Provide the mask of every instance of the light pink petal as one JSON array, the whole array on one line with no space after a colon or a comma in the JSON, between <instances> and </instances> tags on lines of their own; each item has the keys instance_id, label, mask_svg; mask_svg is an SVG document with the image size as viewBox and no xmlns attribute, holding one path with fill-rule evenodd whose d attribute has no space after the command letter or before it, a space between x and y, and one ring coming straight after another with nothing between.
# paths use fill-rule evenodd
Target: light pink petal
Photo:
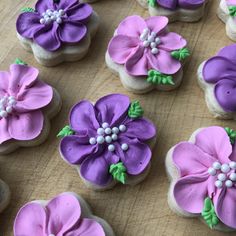
<instances>
[{"instance_id":1,"label":"light pink petal","mask_svg":"<svg viewBox=\"0 0 236 236\"><path fill-rule=\"evenodd\" d=\"M139 38L145 28L147 28L147 25L145 21L142 17L135 15L131 16L129 16L122 21L119 25L117 29L117 34L120 35L124 35Z\"/></svg>"},{"instance_id":2,"label":"light pink petal","mask_svg":"<svg viewBox=\"0 0 236 236\"><path fill-rule=\"evenodd\" d=\"M139 47L137 51L129 58L125 64L125 67L129 75L130 74L132 76L146 76L148 73L148 62L147 57L145 51L146 50L142 47Z\"/></svg>"},{"instance_id":3,"label":"light pink petal","mask_svg":"<svg viewBox=\"0 0 236 236\"><path fill-rule=\"evenodd\" d=\"M171 51L179 49L184 48L187 44L186 40L180 35L176 33L171 32L167 33L160 35L161 44L157 46L160 48L164 50Z\"/></svg>"},{"instance_id":4,"label":"light pink petal","mask_svg":"<svg viewBox=\"0 0 236 236\"><path fill-rule=\"evenodd\" d=\"M110 56L115 63L121 64L125 64L129 57L135 53L137 51L139 43L139 39L136 38L123 35L118 35L114 37L113 37L110 42L108 48L108 52Z\"/></svg>"},{"instance_id":5,"label":"light pink petal","mask_svg":"<svg viewBox=\"0 0 236 236\"><path fill-rule=\"evenodd\" d=\"M20 140L32 140L36 138L41 134L43 127L44 122L44 118L43 114L40 110L36 110L29 113L23 113L16 115L10 115L9 118L9 123L8 130L10 135L13 139Z\"/></svg>"},{"instance_id":6,"label":"light pink petal","mask_svg":"<svg viewBox=\"0 0 236 236\"><path fill-rule=\"evenodd\" d=\"M81 209L79 201L76 196L66 193L64 193L52 199L48 204L46 208L47 208L49 218L48 223L48 234L53 234L59 236L64 236L65 232L66 232L76 225L80 218L81 214Z\"/></svg>"},{"instance_id":7,"label":"light pink petal","mask_svg":"<svg viewBox=\"0 0 236 236\"><path fill-rule=\"evenodd\" d=\"M8 131L8 119L2 118L0 120L0 144L1 144L6 141L10 139L11 139L11 137Z\"/></svg>"},{"instance_id":8,"label":"light pink petal","mask_svg":"<svg viewBox=\"0 0 236 236\"><path fill-rule=\"evenodd\" d=\"M231 160L228 159L232 152L232 146L230 142L230 140L224 128L216 126L211 126L213 127L207 127L202 130L196 135L196 139L195 144L201 149L208 154L212 156L215 160L219 160L222 163L227 163Z\"/></svg>"},{"instance_id":9,"label":"light pink petal","mask_svg":"<svg viewBox=\"0 0 236 236\"><path fill-rule=\"evenodd\" d=\"M105 236L105 233L102 227L99 223L92 219L83 218L80 223L71 231L70 231L64 235L66 236Z\"/></svg>"},{"instance_id":10,"label":"light pink petal","mask_svg":"<svg viewBox=\"0 0 236 236\"><path fill-rule=\"evenodd\" d=\"M171 52L164 51L166 50L159 49L159 52L155 55L150 52L152 51L148 51L147 58L148 56L148 61L153 69L154 69L164 74L168 74L169 75L177 73L180 69L181 67L181 63L177 60L172 57L170 53Z\"/></svg>"},{"instance_id":11,"label":"light pink petal","mask_svg":"<svg viewBox=\"0 0 236 236\"><path fill-rule=\"evenodd\" d=\"M14 224L14 235L17 236L34 236L38 235L43 236L47 236L45 232L46 226L46 222L47 218L45 210L40 204L31 202L33 203L29 203L21 208L16 217Z\"/></svg>"},{"instance_id":12,"label":"light pink petal","mask_svg":"<svg viewBox=\"0 0 236 236\"><path fill-rule=\"evenodd\" d=\"M0 96L2 96L6 95L6 93L8 89L10 77L10 73L6 71L0 71L0 84L1 82L0 87Z\"/></svg>"},{"instance_id":13,"label":"light pink petal","mask_svg":"<svg viewBox=\"0 0 236 236\"><path fill-rule=\"evenodd\" d=\"M39 72L36 68L24 65L12 64L10 67L10 74L9 85L8 89L11 94L16 96L20 91L25 89L28 87L37 79Z\"/></svg>"},{"instance_id":14,"label":"light pink petal","mask_svg":"<svg viewBox=\"0 0 236 236\"><path fill-rule=\"evenodd\" d=\"M182 142L175 146L175 147L173 151L172 158L174 163L178 169L182 177L188 175L197 174L205 172L208 168L212 166L212 164L215 160L215 159L206 153L203 152L200 148L193 144L188 142Z\"/></svg>"},{"instance_id":15,"label":"light pink petal","mask_svg":"<svg viewBox=\"0 0 236 236\"><path fill-rule=\"evenodd\" d=\"M155 16L153 17L149 17L149 18L145 20L147 25L150 30L155 32L158 33L163 30L167 26L168 22L168 18L164 16Z\"/></svg>"}]
</instances>

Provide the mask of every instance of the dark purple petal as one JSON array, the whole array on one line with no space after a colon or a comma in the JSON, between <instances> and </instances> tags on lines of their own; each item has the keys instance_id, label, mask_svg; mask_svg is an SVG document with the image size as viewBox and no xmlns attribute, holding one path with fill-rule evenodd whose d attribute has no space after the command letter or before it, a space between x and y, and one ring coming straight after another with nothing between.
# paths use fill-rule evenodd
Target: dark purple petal
<instances>
[{"instance_id":1,"label":"dark purple petal","mask_svg":"<svg viewBox=\"0 0 236 236\"><path fill-rule=\"evenodd\" d=\"M199 7L203 5L205 1L206 0L179 0L179 7L189 9L194 9Z\"/></svg>"},{"instance_id":2,"label":"dark purple petal","mask_svg":"<svg viewBox=\"0 0 236 236\"><path fill-rule=\"evenodd\" d=\"M60 25L60 26L58 29L58 36L62 42L67 43L77 43L83 39L86 35L87 31L87 27L83 24L78 22L79 23L71 22L67 21Z\"/></svg>"},{"instance_id":3,"label":"dark purple petal","mask_svg":"<svg viewBox=\"0 0 236 236\"><path fill-rule=\"evenodd\" d=\"M41 14L45 12L47 12L45 11L49 9L52 10L56 10L55 6L53 2L53 0L38 0L35 6L36 11L40 13Z\"/></svg>"},{"instance_id":4,"label":"dark purple petal","mask_svg":"<svg viewBox=\"0 0 236 236\"><path fill-rule=\"evenodd\" d=\"M233 62L235 65L236 63L236 44L232 44L223 48L219 51L218 56L226 58Z\"/></svg>"},{"instance_id":5,"label":"dark purple petal","mask_svg":"<svg viewBox=\"0 0 236 236\"><path fill-rule=\"evenodd\" d=\"M162 7L165 8L171 9L172 10L176 9L178 2L178 0L157 0L157 4Z\"/></svg>"},{"instance_id":6,"label":"dark purple petal","mask_svg":"<svg viewBox=\"0 0 236 236\"><path fill-rule=\"evenodd\" d=\"M80 4L79 1L80 0L60 0L59 3L60 4L55 4L57 9L69 10L71 8Z\"/></svg>"},{"instance_id":7,"label":"dark purple petal","mask_svg":"<svg viewBox=\"0 0 236 236\"><path fill-rule=\"evenodd\" d=\"M78 4L67 10L66 15L67 13L68 19L69 20L74 22L83 21L87 21L88 19L91 15L93 11L92 7L88 4L82 3L83 4Z\"/></svg>"},{"instance_id":8,"label":"dark purple petal","mask_svg":"<svg viewBox=\"0 0 236 236\"><path fill-rule=\"evenodd\" d=\"M97 110L97 118L101 125L103 122L107 122L110 126L118 125L127 116L127 112L130 105L130 101L128 96L120 94L113 94L102 97L98 100L95 105L95 109Z\"/></svg>"},{"instance_id":9,"label":"dark purple petal","mask_svg":"<svg viewBox=\"0 0 236 236\"><path fill-rule=\"evenodd\" d=\"M34 35L41 29L45 27L46 26L40 23L40 18L41 18L39 14L34 12L26 12L21 14L20 14L17 20L16 25L17 32L22 36L28 39L33 39Z\"/></svg>"}]
</instances>

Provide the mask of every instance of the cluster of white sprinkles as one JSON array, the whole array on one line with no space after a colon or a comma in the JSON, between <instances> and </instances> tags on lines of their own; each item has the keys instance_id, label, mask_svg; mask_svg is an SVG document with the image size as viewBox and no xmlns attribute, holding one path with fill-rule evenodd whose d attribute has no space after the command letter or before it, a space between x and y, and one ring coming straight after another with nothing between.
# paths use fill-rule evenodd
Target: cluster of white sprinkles
<instances>
[{"instance_id":1,"label":"cluster of white sprinkles","mask_svg":"<svg viewBox=\"0 0 236 236\"><path fill-rule=\"evenodd\" d=\"M107 122L104 122L101 127L98 128L97 131L98 136L96 137L92 137L88 140L91 145L100 144L100 145L105 143L108 144L108 150L112 152L116 151L115 150L115 145L111 143L118 140L118 134L121 132L125 132L127 128L124 124L122 124L118 127L115 127L111 128ZM121 143L121 148L123 151L127 151L129 147L127 143L123 143L122 145Z\"/></svg>"},{"instance_id":2,"label":"cluster of white sprinkles","mask_svg":"<svg viewBox=\"0 0 236 236\"><path fill-rule=\"evenodd\" d=\"M6 95L0 99L0 116L1 118L5 118L9 115L8 114L12 112L13 110L14 105L17 103L15 98L14 96L10 96Z\"/></svg>"},{"instance_id":3,"label":"cluster of white sprinkles","mask_svg":"<svg viewBox=\"0 0 236 236\"><path fill-rule=\"evenodd\" d=\"M62 18L65 14L64 10L63 9L57 10L52 10L48 9L48 10L45 11L47 12L42 13L42 18L40 19L40 23L43 24L50 24L52 22L58 22L56 23L61 24L62 22Z\"/></svg>"},{"instance_id":4,"label":"cluster of white sprinkles","mask_svg":"<svg viewBox=\"0 0 236 236\"><path fill-rule=\"evenodd\" d=\"M218 188L222 188L224 183L226 187L230 188L233 187L235 181L236 184L236 172L235 174L236 166L236 162L232 161L231 162L227 164L227 163L222 164L219 162L214 162L212 166L213 167L208 168L208 173L212 176L216 176L217 174L217 179L215 182L215 186Z\"/></svg>"},{"instance_id":5,"label":"cluster of white sprinkles","mask_svg":"<svg viewBox=\"0 0 236 236\"><path fill-rule=\"evenodd\" d=\"M161 42L160 38L158 36L157 38L157 33L152 31L152 33L150 29L146 28L145 28L140 36L140 40L143 42L143 46L147 48L150 47L151 49L151 53L155 55L155 53L156 55L159 51L157 47Z\"/></svg>"}]
</instances>

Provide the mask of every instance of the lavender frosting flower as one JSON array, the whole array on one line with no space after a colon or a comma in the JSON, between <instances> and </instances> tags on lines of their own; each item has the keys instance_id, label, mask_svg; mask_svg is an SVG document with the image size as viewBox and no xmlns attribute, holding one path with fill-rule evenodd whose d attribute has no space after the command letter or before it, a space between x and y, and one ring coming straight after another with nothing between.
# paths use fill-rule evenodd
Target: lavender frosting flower
<instances>
[{"instance_id":1,"label":"lavender frosting flower","mask_svg":"<svg viewBox=\"0 0 236 236\"><path fill-rule=\"evenodd\" d=\"M61 0L57 1L53 0L38 0L35 6L35 11L31 12L25 12L20 15L17 20L16 25L17 31L22 37L33 40L35 42L43 48L49 51L55 51L65 44L74 44L79 42L86 36L87 32L86 22L87 22L92 13L92 9L90 5L83 3L81 3L77 0Z\"/></svg>"},{"instance_id":2,"label":"lavender frosting flower","mask_svg":"<svg viewBox=\"0 0 236 236\"><path fill-rule=\"evenodd\" d=\"M93 184L100 186L106 186L110 184L113 178L108 169L113 165L121 162L129 175L138 175L142 173L150 163L151 155L151 151L149 147L145 142L155 136L156 132L154 125L146 119L142 118L133 119L128 116L128 112L130 108L130 101L127 96L119 94L113 94L100 98L94 106L88 101L85 100L80 102L73 107L70 114L70 128L74 131L74 135L70 135L63 138L60 145L60 150L63 157L68 163L75 165L80 165L80 173L82 177Z\"/></svg>"},{"instance_id":3,"label":"lavender frosting flower","mask_svg":"<svg viewBox=\"0 0 236 236\"><path fill-rule=\"evenodd\" d=\"M178 7L188 9L194 9L199 7L204 4L205 0L156 0L157 4L158 5L164 8L167 8L171 10L175 10Z\"/></svg>"}]
</instances>

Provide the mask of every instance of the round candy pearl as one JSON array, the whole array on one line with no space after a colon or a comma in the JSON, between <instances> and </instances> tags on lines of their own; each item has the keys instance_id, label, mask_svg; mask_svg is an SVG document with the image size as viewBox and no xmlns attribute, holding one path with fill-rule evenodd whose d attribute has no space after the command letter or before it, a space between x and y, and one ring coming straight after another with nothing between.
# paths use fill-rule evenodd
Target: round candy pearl
<instances>
[{"instance_id":1,"label":"round candy pearl","mask_svg":"<svg viewBox=\"0 0 236 236\"><path fill-rule=\"evenodd\" d=\"M222 188L223 184L222 181L218 180L216 181L215 182L215 186L218 188Z\"/></svg>"},{"instance_id":2,"label":"round candy pearl","mask_svg":"<svg viewBox=\"0 0 236 236\"><path fill-rule=\"evenodd\" d=\"M112 144L111 143L108 147L108 150L112 152L115 150L115 146Z\"/></svg>"},{"instance_id":3,"label":"round candy pearl","mask_svg":"<svg viewBox=\"0 0 236 236\"><path fill-rule=\"evenodd\" d=\"M7 117L7 115L8 115L6 111L0 111L0 117L4 117L3 118Z\"/></svg>"},{"instance_id":4,"label":"round candy pearl","mask_svg":"<svg viewBox=\"0 0 236 236\"><path fill-rule=\"evenodd\" d=\"M97 139L97 143L99 144L103 144L105 140L103 136L98 136Z\"/></svg>"},{"instance_id":5,"label":"round candy pearl","mask_svg":"<svg viewBox=\"0 0 236 236\"><path fill-rule=\"evenodd\" d=\"M217 175L216 174L216 170L214 168L210 167L208 170L208 173L213 176Z\"/></svg>"},{"instance_id":6,"label":"round candy pearl","mask_svg":"<svg viewBox=\"0 0 236 236\"><path fill-rule=\"evenodd\" d=\"M229 163L230 168L235 170L236 168L236 162L232 161Z\"/></svg>"},{"instance_id":7,"label":"round candy pearl","mask_svg":"<svg viewBox=\"0 0 236 236\"><path fill-rule=\"evenodd\" d=\"M57 23L60 24L62 23L62 19L58 17L56 20Z\"/></svg>"},{"instance_id":8,"label":"round candy pearl","mask_svg":"<svg viewBox=\"0 0 236 236\"><path fill-rule=\"evenodd\" d=\"M6 108L6 112L9 113L11 113L13 109L12 110L12 106L7 106Z\"/></svg>"},{"instance_id":9,"label":"round candy pearl","mask_svg":"<svg viewBox=\"0 0 236 236\"><path fill-rule=\"evenodd\" d=\"M140 40L143 41L145 40L147 35L143 33L140 35Z\"/></svg>"},{"instance_id":10,"label":"round candy pearl","mask_svg":"<svg viewBox=\"0 0 236 236\"><path fill-rule=\"evenodd\" d=\"M148 40L150 43L154 41L155 40L154 36L148 36Z\"/></svg>"},{"instance_id":11,"label":"round candy pearl","mask_svg":"<svg viewBox=\"0 0 236 236\"><path fill-rule=\"evenodd\" d=\"M229 180L236 181L236 173L231 173L229 177L231 179Z\"/></svg>"},{"instance_id":12,"label":"round candy pearl","mask_svg":"<svg viewBox=\"0 0 236 236\"><path fill-rule=\"evenodd\" d=\"M144 34L147 34L151 31L147 28L145 28L143 31Z\"/></svg>"},{"instance_id":13,"label":"round candy pearl","mask_svg":"<svg viewBox=\"0 0 236 236\"><path fill-rule=\"evenodd\" d=\"M48 8L46 11L47 14L50 14L51 12L50 8L49 10Z\"/></svg>"},{"instance_id":14,"label":"round candy pearl","mask_svg":"<svg viewBox=\"0 0 236 236\"><path fill-rule=\"evenodd\" d=\"M117 134L112 134L112 140L115 141L119 138L118 137Z\"/></svg>"},{"instance_id":15,"label":"round candy pearl","mask_svg":"<svg viewBox=\"0 0 236 236\"><path fill-rule=\"evenodd\" d=\"M228 164L223 164L221 167L221 171L224 173L228 173L230 170L230 168Z\"/></svg>"},{"instance_id":16,"label":"round candy pearl","mask_svg":"<svg viewBox=\"0 0 236 236\"><path fill-rule=\"evenodd\" d=\"M121 148L123 151L127 151L129 147L128 144L125 143L121 145Z\"/></svg>"},{"instance_id":17,"label":"round candy pearl","mask_svg":"<svg viewBox=\"0 0 236 236\"><path fill-rule=\"evenodd\" d=\"M146 40L143 42L143 46L146 47L148 47L150 44L150 42Z\"/></svg>"},{"instance_id":18,"label":"round candy pearl","mask_svg":"<svg viewBox=\"0 0 236 236\"><path fill-rule=\"evenodd\" d=\"M213 164L213 168L217 170L220 170L221 168L221 164L218 162L214 162Z\"/></svg>"},{"instance_id":19,"label":"round candy pearl","mask_svg":"<svg viewBox=\"0 0 236 236\"><path fill-rule=\"evenodd\" d=\"M50 18L52 19L50 20L54 20L53 21L57 19L58 18L54 15L53 14Z\"/></svg>"},{"instance_id":20,"label":"round candy pearl","mask_svg":"<svg viewBox=\"0 0 236 236\"><path fill-rule=\"evenodd\" d=\"M156 48L156 46L157 46L155 42L152 42L150 46L152 47L150 48Z\"/></svg>"},{"instance_id":21,"label":"round candy pearl","mask_svg":"<svg viewBox=\"0 0 236 236\"><path fill-rule=\"evenodd\" d=\"M92 145L96 144L97 140L96 142L96 138L92 137L89 139L89 143Z\"/></svg>"},{"instance_id":22,"label":"round candy pearl","mask_svg":"<svg viewBox=\"0 0 236 236\"><path fill-rule=\"evenodd\" d=\"M117 127L113 127L112 130L113 135L114 134L118 134L119 133L119 129Z\"/></svg>"},{"instance_id":23,"label":"round candy pearl","mask_svg":"<svg viewBox=\"0 0 236 236\"><path fill-rule=\"evenodd\" d=\"M156 37L157 33L153 31L151 32L151 36Z\"/></svg>"},{"instance_id":24,"label":"round candy pearl","mask_svg":"<svg viewBox=\"0 0 236 236\"><path fill-rule=\"evenodd\" d=\"M111 136L106 136L105 139L106 143L111 143L112 141L112 140Z\"/></svg>"},{"instance_id":25,"label":"round candy pearl","mask_svg":"<svg viewBox=\"0 0 236 236\"><path fill-rule=\"evenodd\" d=\"M227 180L225 183L226 187L231 188L233 186L233 182L231 180Z\"/></svg>"},{"instance_id":26,"label":"round candy pearl","mask_svg":"<svg viewBox=\"0 0 236 236\"><path fill-rule=\"evenodd\" d=\"M224 181L226 180L226 175L222 173L220 173L217 178L219 179L217 180Z\"/></svg>"},{"instance_id":27,"label":"round candy pearl","mask_svg":"<svg viewBox=\"0 0 236 236\"><path fill-rule=\"evenodd\" d=\"M60 16L63 16L65 13L63 9L60 9L58 12Z\"/></svg>"},{"instance_id":28,"label":"round candy pearl","mask_svg":"<svg viewBox=\"0 0 236 236\"><path fill-rule=\"evenodd\" d=\"M45 24L45 19L43 18L40 19L40 24Z\"/></svg>"},{"instance_id":29,"label":"round candy pearl","mask_svg":"<svg viewBox=\"0 0 236 236\"><path fill-rule=\"evenodd\" d=\"M156 48L152 48L151 52L152 54L156 54L160 51Z\"/></svg>"},{"instance_id":30,"label":"round candy pearl","mask_svg":"<svg viewBox=\"0 0 236 236\"><path fill-rule=\"evenodd\" d=\"M155 41L157 45L161 43L161 41L159 37L157 37L156 36Z\"/></svg>"},{"instance_id":31,"label":"round candy pearl","mask_svg":"<svg viewBox=\"0 0 236 236\"><path fill-rule=\"evenodd\" d=\"M105 129L109 127L109 124L106 122L105 121L102 125L102 129L103 128Z\"/></svg>"},{"instance_id":32,"label":"round candy pearl","mask_svg":"<svg viewBox=\"0 0 236 236\"><path fill-rule=\"evenodd\" d=\"M97 130L97 134L100 135L104 135L104 131L105 132L103 128L98 128Z\"/></svg>"},{"instance_id":33,"label":"round candy pearl","mask_svg":"<svg viewBox=\"0 0 236 236\"><path fill-rule=\"evenodd\" d=\"M125 132L126 130L126 126L125 125L121 125L120 124L119 129L121 132Z\"/></svg>"},{"instance_id":34,"label":"round candy pearl","mask_svg":"<svg viewBox=\"0 0 236 236\"><path fill-rule=\"evenodd\" d=\"M105 131L106 134L111 134L112 131L111 128L106 128Z\"/></svg>"}]
</instances>

